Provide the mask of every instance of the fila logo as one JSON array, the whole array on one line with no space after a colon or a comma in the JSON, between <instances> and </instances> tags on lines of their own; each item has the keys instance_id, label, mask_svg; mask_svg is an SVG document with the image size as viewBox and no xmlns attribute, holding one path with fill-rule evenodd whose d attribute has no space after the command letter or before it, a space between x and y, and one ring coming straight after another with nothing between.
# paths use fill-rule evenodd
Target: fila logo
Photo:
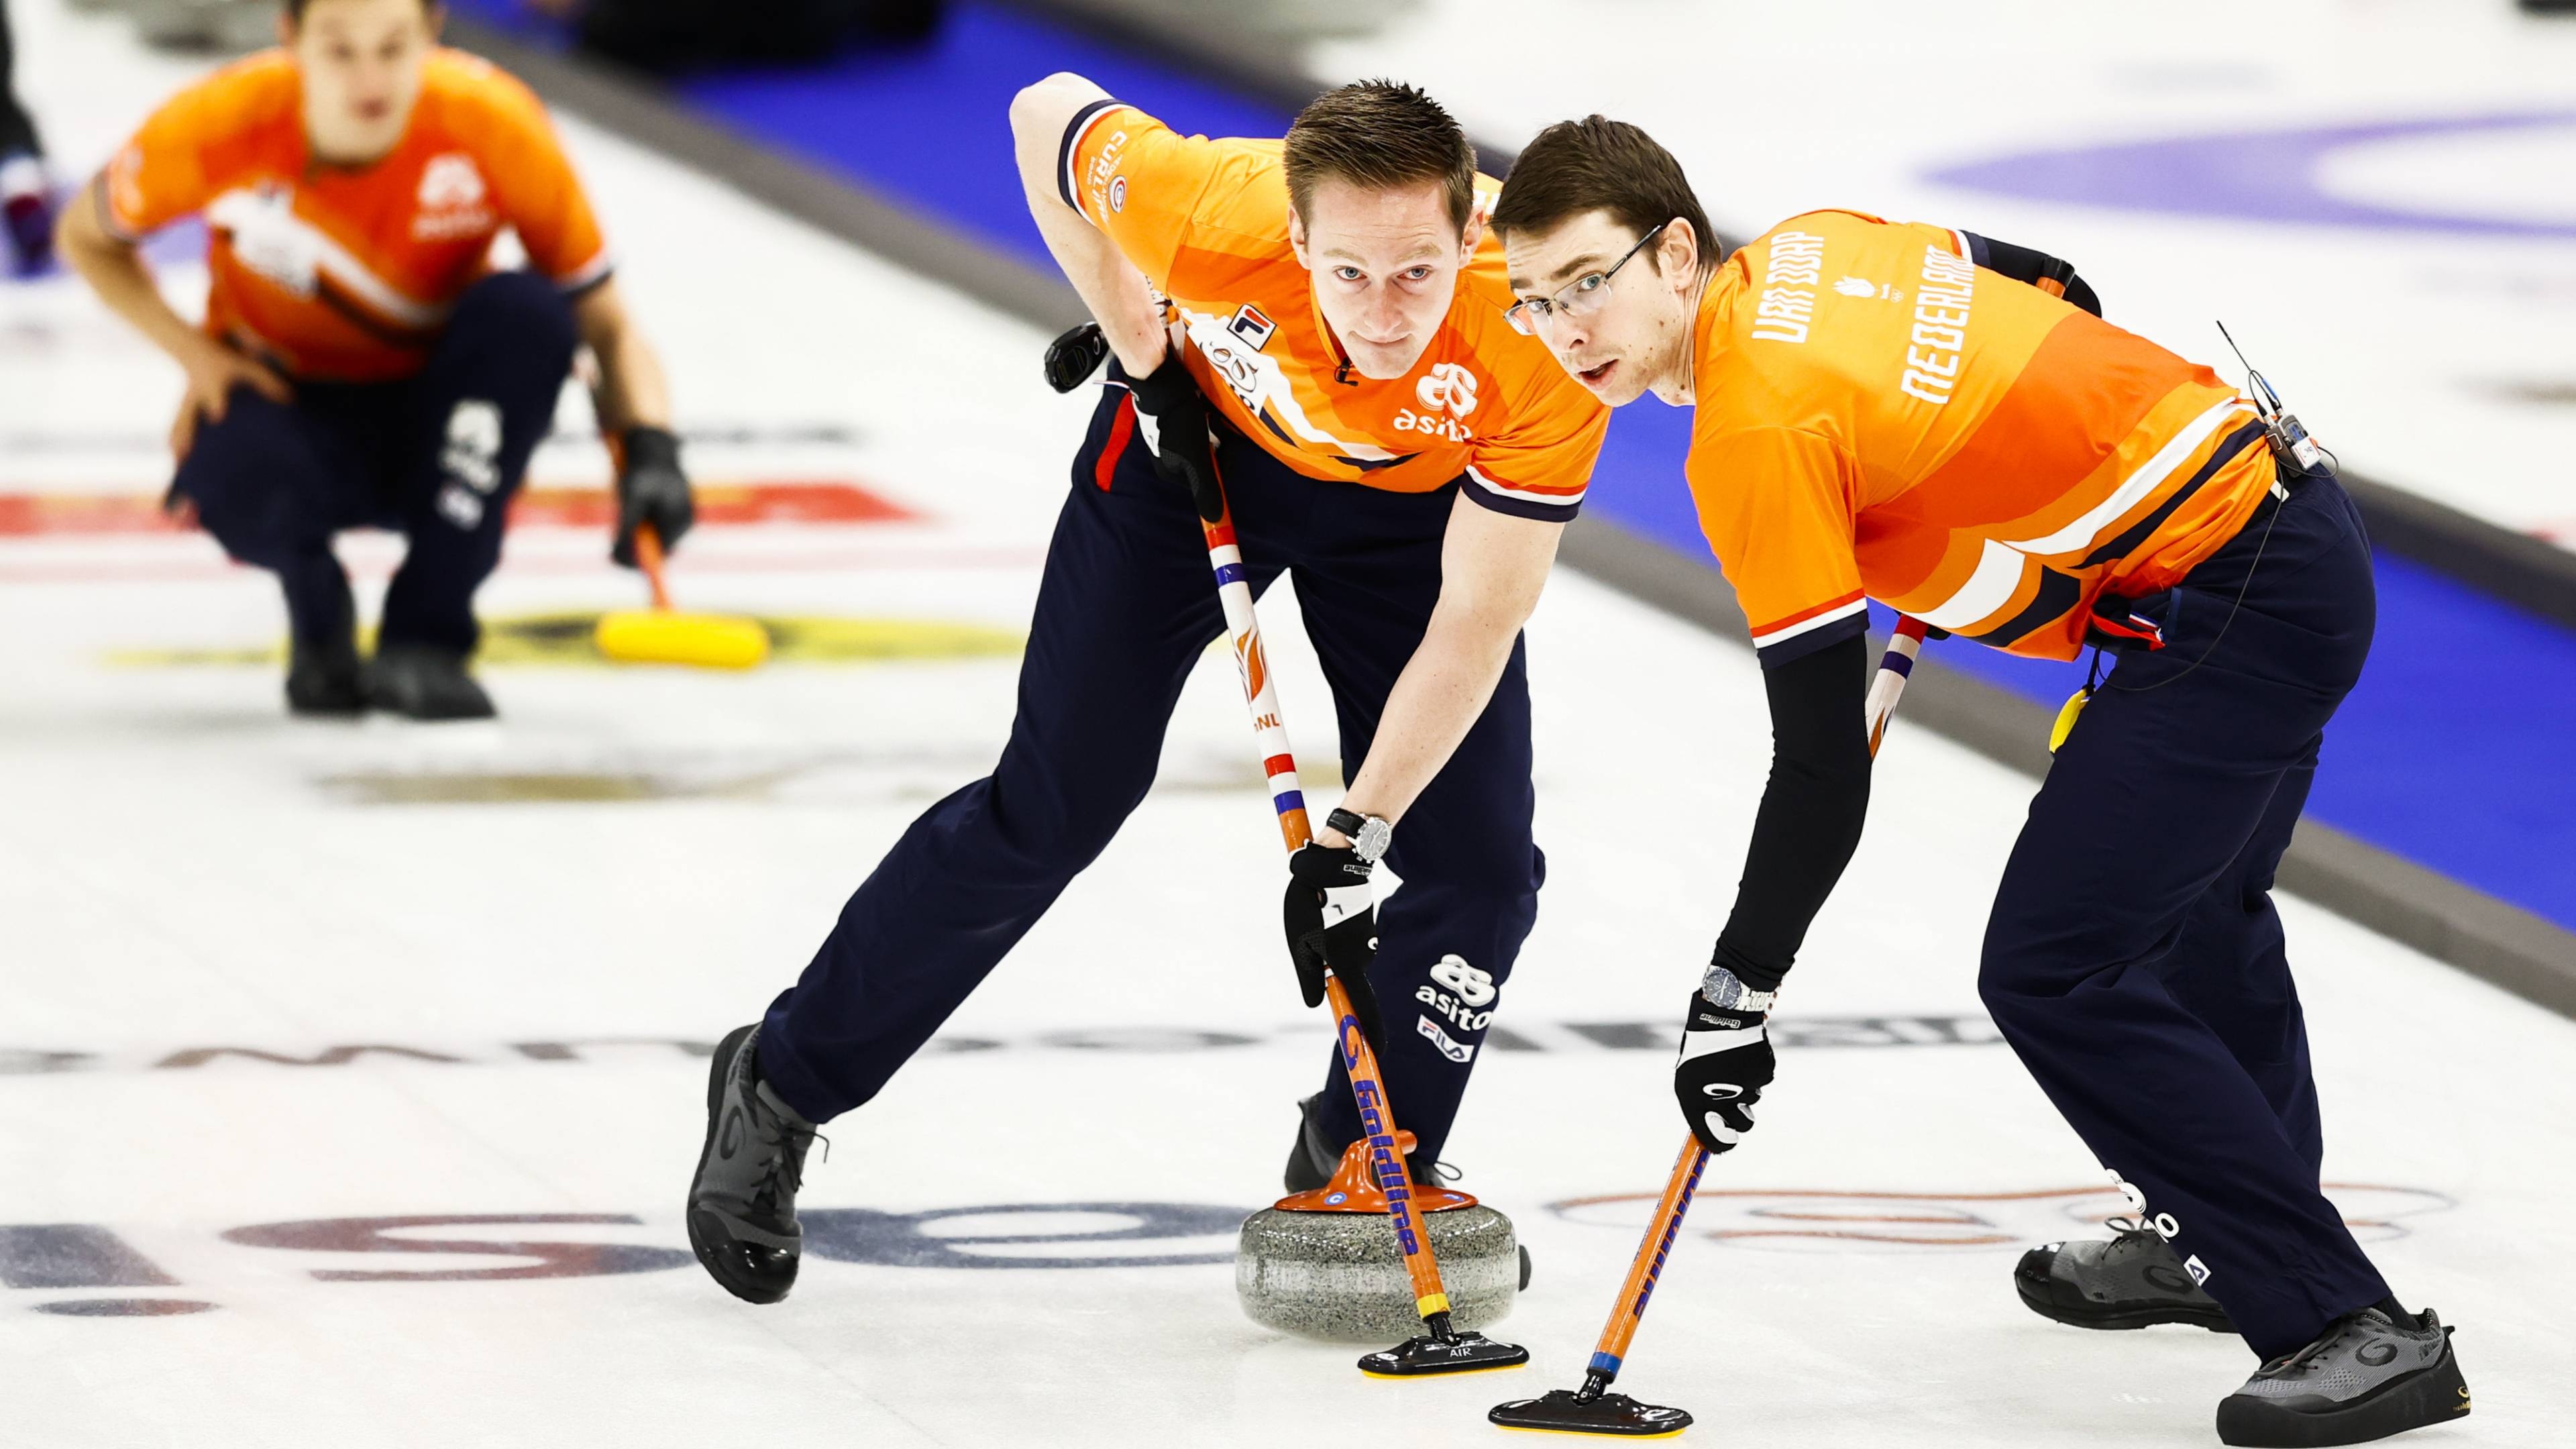
<instances>
[{"instance_id":1,"label":"fila logo","mask_svg":"<svg viewBox=\"0 0 2576 1449\"><path fill-rule=\"evenodd\" d=\"M1456 418L1463 419L1472 413L1477 405L1478 380L1465 366L1454 363L1440 363L1433 366L1417 385L1417 398L1424 409L1435 412L1445 408Z\"/></svg>"},{"instance_id":2,"label":"fila logo","mask_svg":"<svg viewBox=\"0 0 2576 1449\"><path fill-rule=\"evenodd\" d=\"M418 203L423 209L436 210L470 208L481 202L486 194L486 185L471 157L463 153L446 153L431 158L423 168L417 196Z\"/></svg>"},{"instance_id":3,"label":"fila logo","mask_svg":"<svg viewBox=\"0 0 2576 1449\"><path fill-rule=\"evenodd\" d=\"M1443 1056L1456 1063L1463 1064L1470 1062L1476 1049L1473 1045L1458 1042L1437 1024L1425 1016L1417 1016L1417 1032L1434 1046Z\"/></svg>"},{"instance_id":4,"label":"fila logo","mask_svg":"<svg viewBox=\"0 0 2576 1449\"><path fill-rule=\"evenodd\" d=\"M1261 351L1276 330L1276 324L1254 305L1246 304L1237 311L1227 325L1227 329L1254 351Z\"/></svg>"}]
</instances>

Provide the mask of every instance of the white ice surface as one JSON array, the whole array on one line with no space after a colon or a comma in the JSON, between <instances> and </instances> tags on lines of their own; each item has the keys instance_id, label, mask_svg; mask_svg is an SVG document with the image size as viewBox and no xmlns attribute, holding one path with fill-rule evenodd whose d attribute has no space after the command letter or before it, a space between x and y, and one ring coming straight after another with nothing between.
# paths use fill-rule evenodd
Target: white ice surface
<instances>
[{"instance_id":1,"label":"white ice surface","mask_svg":"<svg viewBox=\"0 0 2576 1449\"><path fill-rule=\"evenodd\" d=\"M2307 424L2355 469L2505 525L2576 546L2576 407L2576 239L2261 222L2060 204L1936 184L1927 176L1949 165L2057 148L2353 123L2576 109L2576 24L2521 16L2507 0L2182 0L2151 6L2102 0L1998 0L1932 5L1879 0L1422 0L1376 35L1315 46L1306 64L1327 81L1390 73L1417 81L1454 105L1471 130L1517 147L1547 123L1596 111L1640 124L1677 153L1717 227L1747 237L1808 208L1842 207L1976 231L2071 258L2099 290L2111 319L2241 380L2211 321L2222 318ZM2459 216L2565 225L2576 212L2576 161L2564 126L2357 145L2323 157L2316 182L2343 199Z\"/></svg>"},{"instance_id":2,"label":"white ice surface","mask_svg":"<svg viewBox=\"0 0 2576 1449\"><path fill-rule=\"evenodd\" d=\"M196 538L45 536L0 545L0 1224L103 1227L177 1281L167 1287L0 1287L0 1446L694 1445L1488 1444L1487 1404L1575 1382L1633 1245L1639 1204L1550 1205L1655 1190L1677 1140L1661 1048L1605 1049L1603 1023L1665 1028L1730 894L1765 752L1757 674L1745 652L1566 574L1531 629L1548 891L1501 1018L1540 1049L1491 1052L1449 1152L1532 1246L1538 1277L1503 1333L1538 1355L1523 1373L1403 1384L1362 1379L1347 1348L1282 1339L1240 1316L1226 1267L911 1268L813 1260L788 1303L758 1310L728 1299L696 1269L493 1281L348 1281L315 1274L488 1269L532 1260L252 1247L221 1235L253 1224L427 1215L625 1214L633 1224L426 1228L414 1237L684 1246L679 1208L702 1128L703 1062L653 1044L538 1061L513 1042L711 1039L792 980L847 893L920 807L985 768L1008 728L1011 660L774 667L746 676L495 667L498 725L289 724L268 668L109 668L109 648L265 645L281 627L273 587ZM2000 1045L1790 1046L1752 1144L1713 1170L1621 1385L1701 1414L1692 1441L1832 1446L2195 1445L2251 1360L2234 1341L2179 1329L2097 1338L2029 1316L2005 1280L2016 1252L2115 1208L2093 1163ZM1327 1037L1296 1005L1275 937L1276 846L1228 665L1212 657L1179 708L1158 788L1111 849L880 1101L832 1126L804 1205L908 1213L1026 1204L1264 1204ZM851 476L920 511L918 524L702 531L683 551L676 585L693 605L1022 625L1082 408L1037 386L1034 334L579 125L565 130L620 240L637 309L669 355L685 424L838 425L853 443L696 452L707 476ZM2576 1410L2557 1330L2575 1287L2573 1025L2292 901L2336 1180L2400 1293L2458 1321L2477 1414L2420 1442L2549 1445ZM1884 755L1869 838L1795 977L1784 1024L1896 1018L1872 1038L1982 1032L1971 976L1983 908L2029 784L1901 726ZM0 436L65 425L155 435L167 373L77 292L0 289ZM528 528L483 598L491 615L631 599L592 533ZM602 803L370 804L365 781L626 778L647 798ZM133 113L172 78L100 26L20 3L21 36L79 43L87 79ZM1320 801L1333 749L1324 689L1283 590L1265 608L1287 704ZM0 458L0 491L157 489L160 463L122 445L85 460ZM955 1244L966 1254L1224 1250L1224 1238L1083 1246L1102 1218L945 1218L931 1232L1073 1234L1061 1245ZM143 1296L216 1304L186 1317L69 1318L36 1306ZM413 1048L325 1067L173 1054L229 1046L303 1057L362 1043ZM559 482L601 476L597 454L567 445L544 462ZM360 538L349 547L372 597L393 548ZM62 147L108 143L61 116Z\"/></svg>"}]
</instances>

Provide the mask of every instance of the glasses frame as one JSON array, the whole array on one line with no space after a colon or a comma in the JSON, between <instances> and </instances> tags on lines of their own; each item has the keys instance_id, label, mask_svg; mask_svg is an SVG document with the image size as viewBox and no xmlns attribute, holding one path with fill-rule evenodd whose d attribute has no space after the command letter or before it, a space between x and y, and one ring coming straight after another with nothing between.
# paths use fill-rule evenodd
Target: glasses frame
<instances>
[{"instance_id":1,"label":"glasses frame","mask_svg":"<svg viewBox=\"0 0 2576 1449\"><path fill-rule=\"evenodd\" d=\"M1505 319L1520 333L1533 336L1556 315L1578 316L1587 315L1609 300L1607 288L1617 272L1672 224L1670 219L1646 231L1633 246L1607 269L1579 277L1545 297L1519 300L1505 312ZM1579 310L1564 300L1595 277L1600 279L1599 300Z\"/></svg>"}]
</instances>

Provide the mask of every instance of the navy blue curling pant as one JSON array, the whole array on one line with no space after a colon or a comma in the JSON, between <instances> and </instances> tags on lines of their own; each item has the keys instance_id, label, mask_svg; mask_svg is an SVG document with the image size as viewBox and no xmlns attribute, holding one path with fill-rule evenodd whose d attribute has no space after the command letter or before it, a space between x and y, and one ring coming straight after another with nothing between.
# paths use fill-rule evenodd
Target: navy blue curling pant
<instances>
[{"instance_id":1,"label":"navy blue curling pant","mask_svg":"<svg viewBox=\"0 0 2576 1449\"><path fill-rule=\"evenodd\" d=\"M221 422L202 421L171 486L195 503L201 523L235 559L278 574L295 637L325 643L348 625L349 585L330 544L335 532L367 525L403 532L408 550L385 598L379 641L470 652L480 640L471 598L499 561L506 512L535 447L547 433L577 342L569 304L549 280L522 270L486 276L463 293L420 372L399 381L356 384L298 380L288 405L236 386Z\"/></svg>"},{"instance_id":2,"label":"navy blue curling pant","mask_svg":"<svg viewBox=\"0 0 2576 1449\"><path fill-rule=\"evenodd\" d=\"M793 1108L820 1122L869 1100L1020 940L1147 794L1182 682L1223 629L1199 524L1185 492L1155 476L1121 389L1112 388L1095 415L1050 547L1019 683L1017 718L994 774L951 794L918 819L859 888L796 985L771 1005L760 1036L761 1072ZM1543 860L1532 839L1531 743L1524 657L1518 645L1489 706L1444 770L1403 818L1388 860L1405 884L1384 903L1373 983L1388 1020L1384 1073L1396 1117L1435 1156L1453 1121L1498 988L1533 922ZM1230 433L1218 450L1240 543L1256 594L1293 569L1305 622L1336 699L1347 776L1364 758L1389 690L1423 634L1440 588L1440 549L1456 486L1411 496L1304 478ZM1294 1004L1284 943L1268 958L1240 963L1230 986L1247 1003ZM1347 1087L1333 1085L1325 1125L1352 1141L1360 1134ZM1266 896L1240 908L1275 921L1276 902ZM1157 949L1149 932L1114 949ZM1448 1052L1421 1027L1427 1020L1447 1038Z\"/></svg>"},{"instance_id":3,"label":"navy blue curling pant","mask_svg":"<svg viewBox=\"0 0 2576 1449\"><path fill-rule=\"evenodd\" d=\"M2361 672L2375 626L2375 597L2367 538L2354 503L2331 477L2298 480L2287 503L2269 504L2225 548L2138 612L2164 620L2165 650L2123 656L2056 757L2007 866L1985 938L1980 991L2005 1038L2100 1162L2143 1197L2145 1212L2264 1358L2303 1347L2339 1315L2379 1300L2389 1290L2319 1188L2322 1135L2302 1015L2270 890L2317 765L2323 729Z\"/></svg>"}]
</instances>

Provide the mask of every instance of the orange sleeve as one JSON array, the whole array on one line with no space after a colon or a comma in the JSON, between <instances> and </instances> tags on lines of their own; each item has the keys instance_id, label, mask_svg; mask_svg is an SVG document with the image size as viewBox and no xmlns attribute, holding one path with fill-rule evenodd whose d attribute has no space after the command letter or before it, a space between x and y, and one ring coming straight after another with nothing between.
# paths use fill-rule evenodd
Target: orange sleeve
<instances>
[{"instance_id":1,"label":"orange sleeve","mask_svg":"<svg viewBox=\"0 0 2576 1449\"><path fill-rule=\"evenodd\" d=\"M98 195L102 221L111 234L130 242L203 208L211 199L217 184L208 162L208 150L222 139L222 106L217 90L228 78L221 74L175 95L147 119L101 174Z\"/></svg>"},{"instance_id":2,"label":"orange sleeve","mask_svg":"<svg viewBox=\"0 0 2576 1449\"><path fill-rule=\"evenodd\" d=\"M1059 148L1057 175L1060 197L1112 241L1158 290L1167 290L1173 262L1198 212L1198 204L1224 157L1223 147L1204 137L1184 137L1136 108L1106 98L1082 108L1068 124Z\"/></svg>"},{"instance_id":3,"label":"orange sleeve","mask_svg":"<svg viewBox=\"0 0 2576 1449\"><path fill-rule=\"evenodd\" d=\"M494 71L490 78L492 107L489 130L482 148L501 217L516 231L532 267L569 292L586 288L607 277L612 263L605 240L586 194L538 98L515 79Z\"/></svg>"},{"instance_id":4,"label":"orange sleeve","mask_svg":"<svg viewBox=\"0 0 2576 1449\"><path fill-rule=\"evenodd\" d=\"M1511 339L1537 354L1534 365L1523 355L1498 365L1499 379L1510 383L1500 400L1511 407L1498 432L1479 431L1470 448L1464 492L1476 503L1516 516L1561 522L1571 520L1579 512L1609 424L1610 410L1579 385L1535 342L1515 335Z\"/></svg>"},{"instance_id":5,"label":"orange sleeve","mask_svg":"<svg viewBox=\"0 0 2576 1449\"><path fill-rule=\"evenodd\" d=\"M1822 436L1800 429L1770 427L1731 431L1695 439L1686 468L1702 527L1747 616L1754 644L1765 666L1775 666L1866 631L1867 611L1855 555L1855 513L1842 454Z\"/></svg>"}]
</instances>

